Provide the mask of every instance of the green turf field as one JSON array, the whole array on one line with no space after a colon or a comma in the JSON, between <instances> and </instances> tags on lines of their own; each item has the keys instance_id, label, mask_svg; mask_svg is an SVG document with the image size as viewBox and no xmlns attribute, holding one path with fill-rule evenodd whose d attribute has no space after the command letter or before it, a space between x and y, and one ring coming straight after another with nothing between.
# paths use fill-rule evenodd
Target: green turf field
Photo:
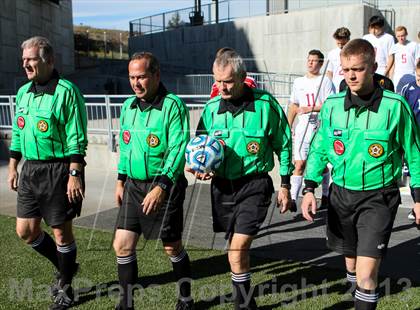
<instances>
[{"instance_id":1,"label":"green turf field","mask_svg":"<svg viewBox=\"0 0 420 310\"><path fill-rule=\"evenodd\" d=\"M344 284L342 271L322 267L318 267L290 261L281 261L252 257L252 280L255 287L259 309L351 309L353 304ZM1 237L0 280L0 309L47 309L50 302L47 289L53 278L53 268L28 246L24 245L15 234L14 227L15 218L0 216ZM110 244L112 236L111 232L94 231L82 228L75 228L78 248L80 271L75 279L74 288L79 291L74 309L113 309L117 299L115 292L116 278L116 259ZM172 281L171 266L170 261L163 252L159 242L142 240L139 245L137 255L139 263L139 286L144 287L136 292L135 305L137 309L174 309L176 298L175 285ZM230 274L225 253L221 251L194 249L189 248L189 254L192 260L193 282L193 296L196 302L196 309L231 309L233 305L225 302L229 300L230 284ZM398 281L381 278L381 294L388 292L386 296L381 298L378 309L420 309L420 289L418 283L409 283L402 279Z\"/></svg>"}]
</instances>

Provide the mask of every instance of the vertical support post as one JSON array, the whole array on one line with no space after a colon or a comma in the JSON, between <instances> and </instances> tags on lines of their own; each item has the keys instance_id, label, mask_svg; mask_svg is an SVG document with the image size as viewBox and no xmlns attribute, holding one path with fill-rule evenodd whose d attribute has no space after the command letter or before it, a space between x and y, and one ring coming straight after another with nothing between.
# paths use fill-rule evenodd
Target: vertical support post
<instances>
[{"instance_id":1,"label":"vertical support post","mask_svg":"<svg viewBox=\"0 0 420 310\"><path fill-rule=\"evenodd\" d=\"M115 148L113 135L112 130L112 118L110 106L110 97L106 95L104 96L105 102L106 114L107 116L106 118L107 120L108 141L108 149L112 152Z\"/></svg>"}]
</instances>

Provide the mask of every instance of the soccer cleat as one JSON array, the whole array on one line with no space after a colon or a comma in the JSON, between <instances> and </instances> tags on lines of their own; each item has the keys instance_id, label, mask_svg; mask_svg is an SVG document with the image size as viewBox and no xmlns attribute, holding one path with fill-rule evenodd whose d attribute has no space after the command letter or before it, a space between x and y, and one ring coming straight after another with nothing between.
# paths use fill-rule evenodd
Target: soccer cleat
<instances>
[{"instance_id":1,"label":"soccer cleat","mask_svg":"<svg viewBox=\"0 0 420 310\"><path fill-rule=\"evenodd\" d=\"M195 308L194 304L194 300L192 299L188 300L190 301L186 301L179 299L178 300L175 309L178 310L194 310Z\"/></svg>"},{"instance_id":2,"label":"soccer cleat","mask_svg":"<svg viewBox=\"0 0 420 310\"><path fill-rule=\"evenodd\" d=\"M408 219L411 220L415 220L415 216L414 209L412 209L408 215Z\"/></svg>"},{"instance_id":3,"label":"soccer cleat","mask_svg":"<svg viewBox=\"0 0 420 310\"><path fill-rule=\"evenodd\" d=\"M320 208L319 206L318 210L324 210L328 209L328 197L326 196L322 196L321 201Z\"/></svg>"},{"instance_id":4,"label":"soccer cleat","mask_svg":"<svg viewBox=\"0 0 420 310\"><path fill-rule=\"evenodd\" d=\"M50 294L53 299L54 300L57 295L59 290L61 289L60 284L60 278L61 276L59 272L55 272L54 277L55 277L55 281L54 282L50 287ZM73 272L73 276L75 276L79 270L79 264L77 263L75 263Z\"/></svg>"},{"instance_id":5,"label":"soccer cleat","mask_svg":"<svg viewBox=\"0 0 420 310\"><path fill-rule=\"evenodd\" d=\"M50 305L49 310L64 310L70 308L73 303L74 295L73 290L70 286L65 292L63 289L59 289L56 296L54 297L53 304Z\"/></svg>"},{"instance_id":6,"label":"soccer cleat","mask_svg":"<svg viewBox=\"0 0 420 310\"><path fill-rule=\"evenodd\" d=\"M297 205L295 200L292 200L291 203L291 207L290 205L289 211L294 213L297 212Z\"/></svg>"}]
</instances>

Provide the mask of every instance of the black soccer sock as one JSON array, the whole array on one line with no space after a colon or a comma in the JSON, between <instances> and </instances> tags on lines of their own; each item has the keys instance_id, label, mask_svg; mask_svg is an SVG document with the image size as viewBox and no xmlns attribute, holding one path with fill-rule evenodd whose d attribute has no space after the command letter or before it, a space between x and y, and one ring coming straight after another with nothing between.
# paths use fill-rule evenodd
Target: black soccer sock
<instances>
[{"instance_id":1,"label":"black soccer sock","mask_svg":"<svg viewBox=\"0 0 420 310\"><path fill-rule=\"evenodd\" d=\"M172 263L173 270L178 287L179 291L179 298L185 301L189 301L191 298L191 271L190 260L187 252L183 249L177 256L169 256Z\"/></svg>"},{"instance_id":2,"label":"black soccer sock","mask_svg":"<svg viewBox=\"0 0 420 310\"><path fill-rule=\"evenodd\" d=\"M251 273L249 272L238 274L231 272L231 276L233 288L234 308L236 310L242 309L246 309L252 299L252 296L250 296L250 291Z\"/></svg>"},{"instance_id":3,"label":"black soccer sock","mask_svg":"<svg viewBox=\"0 0 420 310\"><path fill-rule=\"evenodd\" d=\"M49 234L43 231L42 231L40 235L30 244L35 251L36 251L45 257L55 266L58 271L59 269L59 265L56 248L56 245L54 241Z\"/></svg>"},{"instance_id":4,"label":"black soccer sock","mask_svg":"<svg viewBox=\"0 0 420 310\"><path fill-rule=\"evenodd\" d=\"M356 298L354 303L355 307L355 310L372 310L376 309L377 304L379 296L379 295L374 288L374 290L369 290L361 288L358 286L356 287L355 298Z\"/></svg>"},{"instance_id":5,"label":"black soccer sock","mask_svg":"<svg viewBox=\"0 0 420 310\"><path fill-rule=\"evenodd\" d=\"M357 284L356 273L354 272L350 272L348 270L346 275L347 279L348 292L350 292L353 297L354 297Z\"/></svg>"},{"instance_id":6,"label":"black soccer sock","mask_svg":"<svg viewBox=\"0 0 420 310\"><path fill-rule=\"evenodd\" d=\"M57 254L58 258L60 275L60 279L59 284L61 288L66 289L66 285L70 286L72 281L75 270L75 265L77 253L77 249L75 241L71 242L73 243L63 246L57 245Z\"/></svg>"},{"instance_id":7,"label":"black soccer sock","mask_svg":"<svg viewBox=\"0 0 420 310\"><path fill-rule=\"evenodd\" d=\"M133 286L137 283L138 279L138 267L137 262L136 253L128 256L117 256L118 271L119 283L122 290L120 297L120 306L124 309L130 309L134 307L134 297Z\"/></svg>"}]
</instances>

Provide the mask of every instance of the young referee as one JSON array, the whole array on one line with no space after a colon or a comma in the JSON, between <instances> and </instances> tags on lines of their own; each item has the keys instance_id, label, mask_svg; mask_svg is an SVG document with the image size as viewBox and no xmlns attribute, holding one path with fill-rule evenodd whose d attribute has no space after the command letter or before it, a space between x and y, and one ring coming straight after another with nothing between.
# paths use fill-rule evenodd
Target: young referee
<instances>
[{"instance_id":1,"label":"young referee","mask_svg":"<svg viewBox=\"0 0 420 310\"><path fill-rule=\"evenodd\" d=\"M333 183L330 189L327 229L327 244L329 248L344 255L348 281L355 283L355 310L375 309L378 301L377 278L380 262L386 251L396 213L401 200L397 181L401 178L402 157L404 156L412 173L411 184L415 192L415 206L416 222L420 225L420 158L419 154L420 138L419 129L409 106L404 98L382 88L374 82L373 75L376 69L374 48L369 42L362 39L355 39L346 44L341 53L341 62L346 82L349 87L347 91L328 97L321 110L321 127L314 137L309 152L305 183L303 191L302 214L308 221L312 221L316 208L314 191L322 179L322 172L329 161L333 167Z\"/></svg>"}]
</instances>

